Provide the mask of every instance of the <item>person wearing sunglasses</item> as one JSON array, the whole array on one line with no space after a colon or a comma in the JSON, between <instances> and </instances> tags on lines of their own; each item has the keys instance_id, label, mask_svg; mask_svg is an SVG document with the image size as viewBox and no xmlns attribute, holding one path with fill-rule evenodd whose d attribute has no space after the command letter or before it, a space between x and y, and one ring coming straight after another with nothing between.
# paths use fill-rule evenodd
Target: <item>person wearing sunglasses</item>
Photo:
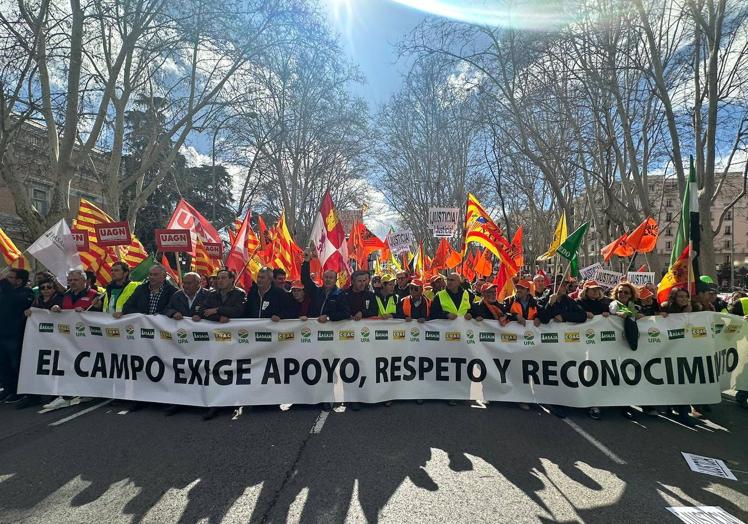
<instances>
[{"instance_id":1,"label":"person wearing sunglasses","mask_svg":"<svg viewBox=\"0 0 748 524\"><path fill-rule=\"evenodd\" d=\"M51 310L53 306L62 307L63 295L58 292L55 282L50 278L39 280L37 288L39 292L31 306L33 308ZM31 315L31 309L26 309L25 314L27 317Z\"/></svg>"}]
</instances>

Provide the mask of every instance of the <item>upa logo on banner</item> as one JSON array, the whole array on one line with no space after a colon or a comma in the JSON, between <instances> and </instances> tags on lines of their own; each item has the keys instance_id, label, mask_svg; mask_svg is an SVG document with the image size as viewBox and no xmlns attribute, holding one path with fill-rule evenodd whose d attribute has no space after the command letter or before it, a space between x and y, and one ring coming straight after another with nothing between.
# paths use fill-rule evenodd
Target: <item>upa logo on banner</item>
<instances>
[{"instance_id":1,"label":"upa logo on banner","mask_svg":"<svg viewBox=\"0 0 748 524\"><path fill-rule=\"evenodd\" d=\"M647 332L648 338L648 342L653 343L661 343L661 337L660 339L661 334L660 330L653 326L649 328Z\"/></svg>"},{"instance_id":2,"label":"upa logo on banner","mask_svg":"<svg viewBox=\"0 0 748 524\"><path fill-rule=\"evenodd\" d=\"M588 344L595 344L595 333L594 329L590 328L585 331L585 343Z\"/></svg>"},{"instance_id":3,"label":"upa logo on banner","mask_svg":"<svg viewBox=\"0 0 748 524\"><path fill-rule=\"evenodd\" d=\"M186 229L156 229L154 232L158 251L163 252L188 252L192 251L192 245L191 232Z\"/></svg>"},{"instance_id":4,"label":"upa logo on banner","mask_svg":"<svg viewBox=\"0 0 748 524\"><path fill-rule=\"evenodd\" d=\"M186 344L189 342L188 339L188 334L186 330L184 329L180 329L176 331L177 339L177 343L180 344Z\"/></svg>"},{"instance_id":5,"label":"upa logo on banner","mask_svg":"<svg viewBox=\"0 0 748 524\"><path fill-rule=\"evenodd\" d=\"M466 343L469 344L475 344L475 338L473 330L469 329L465 332L466 338Z\"/></svg>"},{"instance_id":6,"label":"upa logo on banner","mask_svg":"<svg viewBox=\"0 0 748 524\"><path fill-rule=\"evenodd\" d=\"M655 284L655 272L627 272L627 280L632 284L639 287L643 286L649 283Z\"/></svg>"},{"instance_id":7,"label":"upa logo on banner","mask_svg":"<svg viewBox=\"0 0 748 524\"><path fill-rule=\"evenodd\" d=\"M365 327L360 330L361 335L360 340L362 342L370 342L370 331L368 327Z\"/></svg>"},{"instance_id":8,"label":"upa logo on banner","mask_svg":"<svg viewBox=\"0 0 748 524\"><path fill-rule=\"evenodd\" d=\"M85 331L85 325L81 322L77 322L75 325L75 336L78 337L84 337L86 336Z\"/></svg>"},{"instance_id":9,"label":"upa logo on banner","mask_svg":"<svg viewBox=\"0 0 748 524\"><path fill-rule=\"evenodd\" d=\"M311 343L311 330L309 327L305 326L300 330L300 342L303 343Z\"/></svg>"},{"instance_id":10,"label":"upa logo on banner","mask_svg":"<svg viewBox=\"0 0 748 524\"><path fill-rule=\"evenodd\" d=\"M249 330L245 328L241 328L237 331L237 335L238 343L241 344L248 344L249 342ZM310 328L306 328L304 329L308 329Z\"/></svg>"},{"instance_id":11,"label":"upa logo on banner","mask_svg":"<svg viewBox=\"0 0 748 524\"><path fill-rule=\"evenodd\" d=\"M523 339L523 345L528 346L534 346L535 344L535 335L531 330L530 332L529 330L524 332Z\"/></svg>"},{"instance_id":12,"label":"upa logo on banner","mask_svg":"<svg viewBox=\"0 0 748 524\"><path fill-rule=\"evenodd\" d=\"M410 329L410 341L413 342L419 342L420 340L420 329L416 327L414 327Z\"/></svg>"},{"instance_id":13,"label":"upa logo on banner","mask_svg":"<svg viewBox=\"0 0 748 524\"><path fill-rule=\"evenodd\" d=\"M129 224L125 221L93 225L94 226L95 236L98 245L104 247L122 245L128 245L132 242L129 228Z\"/></svg>"}]
</instances>

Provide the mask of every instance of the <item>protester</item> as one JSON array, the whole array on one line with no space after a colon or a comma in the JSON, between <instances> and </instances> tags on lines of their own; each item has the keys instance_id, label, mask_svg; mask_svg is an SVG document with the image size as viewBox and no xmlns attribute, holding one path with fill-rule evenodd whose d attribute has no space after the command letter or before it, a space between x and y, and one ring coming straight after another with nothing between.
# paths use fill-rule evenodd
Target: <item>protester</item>
<instances>
[{"instance_id":1,"label":"protester","mask_svg":"<svg viewBox=\"0 0 748 524\"><path fill-rule=\"evenodd\" d=\"M273 285L276 286L284 291L290 291L290 286L287 282L287 274L285 270L281 268L275 268L272 270L273 278Z\"/></svg>"},{"instance_id":2,"label":"protester","mask_svg":"<svg viewBox=\"0 0 748 524\"><path fill-rule=\"evenodd\" d=\"M279 322L287 297L283 288L274 285L273 270L267 266L258 271L255 283L248 292L244 306L242 317L247 318L264 318ZM221 293L222 286L230 286L231 289L235 289L233 285L233 272L223 270L218 273L216 282L217 292ZM235 292L233 297L238 297Z\"/></svg>"},{"instance_id":3,"label":"protester","mask_svg":"<svg viewBox=\"0 0 748 524\"><path fill-rule=\"evenodd\" d=\"M716 288L711 284L698 280L695 284L695 290L696 292L692 298L692 307L693 311L715 311L715 307L713 303L713 297L712 293L716 293Z\"/></svg>"},{"instance_id":4,"label":"protester","mask_svg":"<svg viewBox=\"0 0 748 524\"><path fill-rule=\"evenodd\" d=\"M463 288L460 275L456 273L450 273L446 282L446 288L437 292L432 303L430 319L448 319L453 320L459 317L463 317L468 320L472 318L472 307L474 300L473 294L469 291Z\"/></svg>"},{"instance_id":5,"label":"protester","mask_svg":"<svg viewBox=\"0 0 748 524\"><path fill-rule=\"evenodd\" d=\"M37 282L37 286L39 294L35 298L31 306L33 308L51 310L53 306L61 307L63 302L63 295L57 291L57 287L53 279L47 278L43 278ZM24 312L27 317L32 313L31 309L28 309Z\"/></svg>"},{"instance_id":6,"label":"protester","mask_svg":"<svg viewBox=\"0 0 748 524\"><path fill-rule=\"evenodd\" d=\"M54 312L59 312L62 310L73 310L77 312L90 311L102 311L102 305L101 295L95 290L89 287L85 274L81 269L75 269L68 272L67 280L69 288L64 294L61 306L54 305L49 309Z\"/></svg>"},{"instance_id":7,"label":"protester","mask_svg":"<svg viewBox=\"0 0 748 524\"><path fill-rule=\"evenodd\" d=\"M515 294L505 300L503 309L507 312L508 319L512 321L516 321L524 326L527 321L531 321L537 327L542 323L538 316L539 306L535 298L530 295L530 282L524 279L519 279L515 286Z\"/></svg>"},{"instance_id":8,"label":"protester","mask_svg":"<svg viewBox=\"0 0 748 524\"><path fill-rule=\"evenodd\" d=\"M205 289L201 285L201 278L199 274L194 272L188 272L182 276L182 288L173 294L163 312L163 314L175 320L181 320L187 318L197 322L202 319L202 313L206 308L211 292Z\"/></svg>"},{"instance_id":9,"label":"protester","mask_svg":"<svg viewBox=\"0 0 748 524\"><path fill-rule=\"evenodd\" d=\"M21 351L26 318L25 311L30 307L34 300L33 291L27 286L29 277L28 271L24 269L10 269L5 277L0 280L0 334L0 384L4 388L0 393L0 399L8 403L20 402L23 398L17 394L17 386L20 367Z\"/></svg>"},{"instance_id":10,"label":"protester","mask_svg":"<svg viewBox=\"0 0 748 524\"><path fill-rule=\"evenodd\" d=\"M304 284L299 280L291 282L291 288L290 292L291 296L290 300L287 300L281 316L283 319L297 319L306 321L309 317L312 306L312 302L311 297L306 294Z\"/></svg>"},{"instance_id":11,"label":"protester","mask_svg":"<svg viewBox=\"0 0 748 524\"><path fill-rule=\"evenodd\" d=\"M381 290L382 286L381 275L373 275L371 278L371 290L377 293Z\"/></svg>"},{"instance_id":12,"label":"protester","mask_svg":"<svg viewBox=\"0 0 748 524\"><path fill-rule=\"evenodd\" d=\"M112 280L106 287L103 296L103 312L113 314L115 318L121 317L124 305L136 290L139 284L135 282L130 281L129 277L130 269L128 264L122 261L117 261L112 264L111 270Z\"/></svg>"},{"instance_id":13,"label":"protester","mask_svg":"<svg viewBox=\"0 0 748 524\"><path fill-rule=\"evenodd\" d=\"M667 316L667 312L662 311L660 306L655 299L655 294L646 286L641 288L638 294L637 307L637 311L644 316L653 316L658 315Z\"/></svg>"},{"instance_id":14,"label":"protester","mask_svg":"<svg viewBox=\"0 0 748 524\"><path fill-rule=\"evenodd\" d=\"M384 275L381 280L382 282L382 287L379 294L376 294L375 298L377 307L377 313L380 318L385 319L393 318L397 311L397 305L400 297L395 293L396 285L395 278L391 275Z\"/></svg>"},{"instance_id":15,"label":"protester","mask_svg":"<svg viewBox=\"0 0 748 524\"><path fill-rule=\"evenodd\" d=\"M427 298L433 302L433 300L436 294L437 293L445 288L446 282L444 277L440 274L434 274L429 280L429 284L425 290L424 294Z\"/></svg>"},{"instance_id":16,"label":"protester","mask_svg":"<svg viewBox=\"0 0 748 524\"><path fill-rule=\"evenodd\" d=\"M354 320L360 320L364 318L371 318L376 317L378 313L377 308L376 295L367 288L368 276L368 272L361 270L357 270L352 273L351 278L352 283L351 287L345 294L345 300L347 309Z\"/></svg>"},{"instance_id":17,"label":"protester","mask_svg":"<svg viewBox=\"0 0 748 524\"><path fill-rule=\"evenodd\" d=\"M501 303L497 299L497 289L495 283L485 283L482 288L481 293L481 299L473 308L473 316L476 321L482 321L485 319L498 321L501 326L505 326L509 321Z\"/></svg>"},{"instance_id":18,"label":"protester","mask_svg":"<svg viewBox=\"0 0 748 524\"><path fill-rule=\"evenodd\" d=\"M342 291L337 286L337 273L332 270L325 271L322 276L323 285L318 287L311 277L310 270L310 254L307 250L304 255L304 260L301 266L301 278L304 286L305 294L311 299L311 304L309 312L309 317L317 317L319 322L323 323L329 320L338 321L350 318L350 314L347 307L347 301Z\"/></svg>"},{"instance_id":19,"label":"protester","mask_svg":"<svg viewBox=\"0 0 748 524\"><path fill-rule=\"evenodd\" d=\"M580 306L586 313L587 319L592 319L596 315L601 315L605 317L609 316L610 299L604 295L602 286L596 280L589 280L585 282L577 300Z\"/></svg>"},{"instance_id":20,"label":"protester","mask_svg":"<svg viewBox=\"0 0 748 524\"><path fill-rule=\"evenodd\" d=\"M429 318L431 305L431 301L423 295L423 282L419 279L414 279L409 284L410 295L404 297L399 300L395 317L409 321L416 319L419 323L423 323Z\"/></svg>"},{"instance_id":21,"label":"protester","mask_svg":"<svg viewBox=\"0 0 748 524\"><path fill-rule=\"evenodd\" d=\"M534 286L534 293L533 295L538 303L543 304L547 301L552 291L551 289L547 287L545 277L539 274L537 274L533 277L532 282Z\"/></svg>"},{"instance_id":22,"label":"protester","mask_svg":"<svg viewBox=\"0 0 748 524\"><path fill-rule=\"evenodd\" d=\"M177 291L176 287L166 280L167 274L166 269L160 264L155 264L149 269L148 280L138 285L135 290L125 303L121 314L131 314L138 313L151 315L158 314L163 314L173 294Z\"/></svg>"},{"instance_id":23,"label":"protester","mask_svg":"<svg viewBox=\"0 0 748 524\"><path fill-rule=\"evenodd\" d=\"M208 293L203 307L198 310L197 315L204 319L224 323L228 322L232 318L238 318L244 316L251 315L253 310L245 310L245 292L235 286L235 275L233 271L226 269L222 269L217 272L214 289ZM278 288L276 291L281 294L285 293ZM256 317L250 316L250 318L267 318L265 317Z\"/></svg>"},{"instance_id":24,"label":"protester","mask_svg":"<svg viewBox=\"0 0 748 524\"><path fill-rule=\"evenodd\" d=\"M733 292L731 299L731 304L729 308L729 313L736 315L742 316L748 318L748 294L741 292Z\"/></svg>"},{"instance_id":25,"label":"protester","mask_svg":"<svg viewBox=\"0 0 748 524\"><path fill-rule=\"evenodd\" d=\"M542 323L547 323L551 321L560 322L583 323L588 318L586 313L577 301L571 299L568 295L568 283L563 282L554 293L547 298L547 302L539 307L538 316Z\"/></svg>"},{"instance_id":26,"label":"protester","mask_svg":"<svg viewBox=\"0 0 748 524\"><path fill-rule=\"evenodd\" d=\"M409 293L409 285L408 273L404 271L400 271L395 274L396 286L393 292L396 296L401 298L407 296Z\"/></svg>"},{"instance_id":27,"label":"protester","mask_svg":"<svg viewBox=\"0 0 748 524\"><path fill-rule=\"evenodd\" d=\"M97 291L100 295L104 296L105 289L98 285L96 273L90 270L85 270L85 274L88 287Z\"/></svg>"},{"instance_id":28,"label":"protester","mask_svg":"<svg viewBox=\"0 0 748 524\"><path fill-rule=\"evenodd\" d=\"M686 289L675 287L670 292L667 301L662 304L662 309L669 314L673 314L688 313L692 312L692 305L689 292ZM691 409L691 405L679 405L671 407L676 413L678 421L687 426L692 427L695 425L695 421L690 415Z\"/></svg>"}]
</instances>

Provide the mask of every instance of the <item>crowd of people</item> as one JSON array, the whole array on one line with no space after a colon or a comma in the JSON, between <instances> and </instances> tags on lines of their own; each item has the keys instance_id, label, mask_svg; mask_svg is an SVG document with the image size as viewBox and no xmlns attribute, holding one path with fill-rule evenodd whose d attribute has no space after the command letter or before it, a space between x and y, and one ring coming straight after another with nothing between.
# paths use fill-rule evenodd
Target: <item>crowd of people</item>
<instances>
[{"instance_id":1,"label":"crowd of people","mask_svg":"<svg viewBox=\"0 0 748 524\"><path fill-rule=\"evenodd\" d=\"M405 272L373 276L366 270L356 270L350 277L350 286L345 289L338 288L338 274L333 271L324 271L318 284L310 269L310 254L306 252L301 269L301 280L289 282L283 269L261 268L248 292L236 286L236 274L226 268L209 277L190 272L182 275L180 289L168 278L166 269L158 263L152 266L144 282L130 281L130 267L120 260L112 266L112 281L103 288L98 286L94 273L77 270L70 271L65 287L49 273L39 272L32 286L27 270L11 268L0 282L0 314L5 320L0 327L0 400L21 408L44 402L44 409L55 409L79 403L81 398L41 399L35 396L16 394L25 321L33 308L50 310L99 311L117 318L130 314L163 315L174 319L226 323L235 318L294 319L330 322L352 319L400 319L419 322L460 317L478 322L495 321L503 326L511 322L538 325L554 322L582 323L597 316L618 316L623 319L625 337L632 350L637 350L639 334L636 321L644 316L677 314L696 311L717 311L748 317L748 294L735 292L727 303L718 296L716 286L706 277L696 282L696 293L692 296L686 288L674 288L666 301L659 304L654 284L637 287L623 280L608 293L595 279L579 282L574 278L558 275L553 283L544 275L518 275L514 280L515 294L499 301L496 284L481 278L469 283L459 274L436 275L425 282ZM694 424L691 406L646 406L643 413L672 415L689 426ZM748 407L748 392L740 391L736 400L744 407ZM593 407L586 410L592 419L601 419L601 409ZM558 416L565 416L566 407L548 406ZM634 411L628 406L620 409L624 416L634 419ZM219 410L210 408L204 418L213 418ZM167 414L178 412L178 406L169 406ZM703 412L708 411L708 405L693 408ZM358 410L360 405L352 402L351 409ZM521 409L531 409L527 404L520 404Z\"/></svg>"}]
</instances>

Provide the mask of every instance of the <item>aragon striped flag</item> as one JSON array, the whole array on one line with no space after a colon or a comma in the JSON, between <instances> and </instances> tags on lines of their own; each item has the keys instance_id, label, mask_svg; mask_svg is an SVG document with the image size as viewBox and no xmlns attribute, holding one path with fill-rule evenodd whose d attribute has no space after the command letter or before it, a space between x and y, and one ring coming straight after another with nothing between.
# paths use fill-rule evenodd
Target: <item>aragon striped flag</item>
<instances>
[{"instance_id":1,"label":"aragon striped flag","mask_svg":"<svg viewBox=\"0 0 748 524\"><path fill-rule=\"evenodd\" d=\"M112 222L112 218L102 210L86 199L81 198L78 213L73 223L73 228L86 231L88 236L88 250L79 252L79 255L85 269L95 273L100 284L104 284L111 281L111 266L114 262L117 256L112 248L103 247L98 245L95 232L95 226L101 224Z\"/></svg>"},{"instance_id":2,"label":"aragon striped flag","mask_svg":"<svg viewBox=\"0 0 748 524\"><path fill-rule=\"evenodd\" d=\"M275 227L275 231L273 235L273 246L274 266L285 270L289 279L294 280L300 279L300 264L303 257L303 251L294 241L287 227L284 209Z\"/></svg>"},{"instance_id":3,"label":"aragon striped flag","mask_svg":"<svg viewBox=\"0 0 748 524\"><path fill-rule=\"evenodd\" d=\"M499 226L494 222L474 195L469 194L467 198L465 225L466 230L465 241L466 246L471 242L475 242L480 244L487 248L492 253L504 264L510 277L516 275L519 270L513 258L511 251L511 245L508 240L504 237Z\"/></svg>"},{"instance_id":4,"label":"aragon striped flag","mask_svg":"<svg viewBox=\"0 0 748 524\"><path fill-rule=\"evenodd\" d=\"M29 262L19 249L15 245L5 232L0 227L0 251L2 254L5 264L15 269L24 269L29 270L30 266Z\"/></svg>"},{"instance_id":5,"label":"aragon striped flag","mask_svg":"<svg viewBox=\"0 0 748 524\"><path fill-rule=\"evenodd\" d=\"M191 270L203 276L208 276L213 275L220 266L220 262L209 257L204 245L200 238L197 236L197 244L195 247L195 251L196 255L191 259Z\"/></svg>"}]
</instances>

